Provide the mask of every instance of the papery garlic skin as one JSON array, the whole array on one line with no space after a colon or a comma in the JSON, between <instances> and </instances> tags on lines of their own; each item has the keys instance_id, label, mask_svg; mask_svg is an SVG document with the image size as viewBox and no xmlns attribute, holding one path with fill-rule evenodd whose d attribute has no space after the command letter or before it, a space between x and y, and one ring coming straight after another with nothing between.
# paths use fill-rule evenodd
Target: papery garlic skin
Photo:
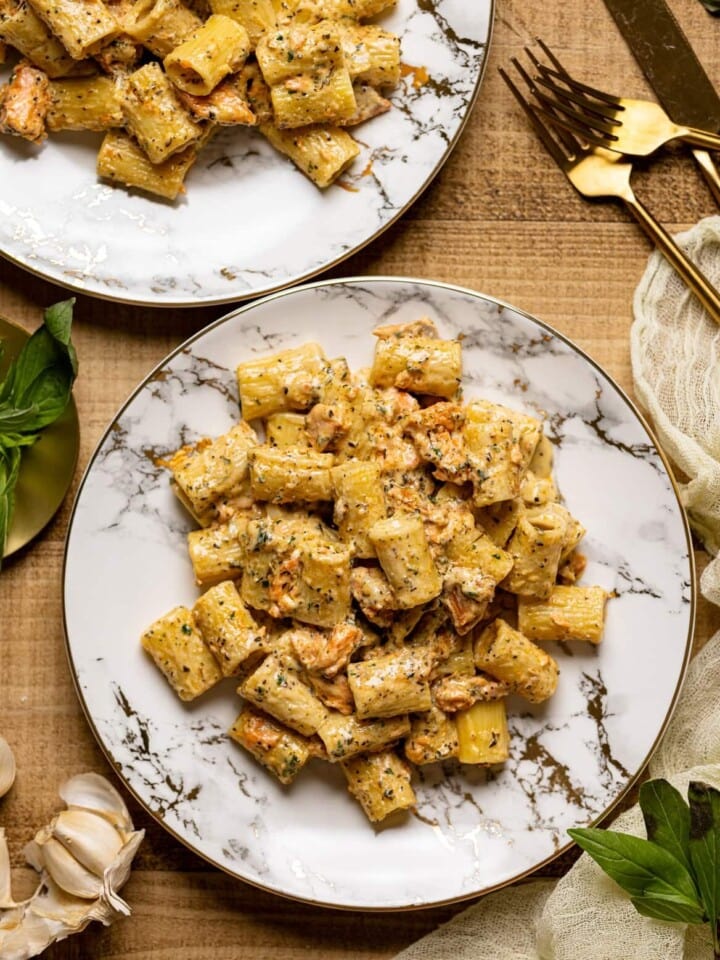
<instances>
[{"instance_id":1,"label":"papery garlic skin","mask_svg":"<svg viewBox=\"0 0 720 960\"><path fill-rule=\"evenodd\" d=\"M89 773L73 777L61 787L60 794L68 808L38 831L25 850L26 859L41 875L40 887L32 897L21 903L13 902L10 886L10 864L4 832L0 827L0 960L26 960L39 954L52 943L82 930L94 919L108 926L119 914L130 914L130 907L117 893L129 876L132 860L144 836L144 831L135 831L129 814L121 797L108 781L96 774Z\"/></svg>"},{"instance_id":2,"label":"papery garlic skin","mask_svg":"<svg viewBox=\"0 0 720 960\"><path fill-rule=\"evenodd\" d=\"M14 755L7 741L0 735L0 797L4 796L11 788L14 782L16 774L16 767Z\"/></svg>"}]
</instances>

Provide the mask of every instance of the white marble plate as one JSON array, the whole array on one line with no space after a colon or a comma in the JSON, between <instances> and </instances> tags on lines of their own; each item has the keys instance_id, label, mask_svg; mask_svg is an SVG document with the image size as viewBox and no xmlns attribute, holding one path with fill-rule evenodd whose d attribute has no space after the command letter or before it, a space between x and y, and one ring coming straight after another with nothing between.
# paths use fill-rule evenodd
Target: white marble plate
<instances>
[{"instance_id":1,"label":"white marble plate","mask_svg":"<svg viewBox=\"0 0 720 960\"><path fill-rule=\"evenodd\" d=\"M343 181L322 193L254 131L228 128L215 137L188 176L186 197L172 204L98 182L94 171L100 134L54 134L40 147L0 135L0 254L67 288L119 301L160 306L223 303L258 296L310 277L351 255L384 230L410 206L439 170L457 140L479 90L490 37L494 0L398 0L397 7L377 22L401 36L401 59L406 65L427 68L428 82L415 87L416 74L408 73L392 96L393 110L355 129L362 151Z\"/></svg>"},{"instance_id":2,"label":"white marble plate","mask_svg":"<svg viewBox=\"0 0 720 960\"><path fill-rule=\"evenodd\" d=\"M176 836L208 860L239 878L288 896L327 905L360 908L401 908L466 898L508 882L540 866L568 845L567 828L593 823L617 801L639 773L668 721L686 666L694 611L693 576L687 526L664 462L639 415L613 382L584 354L539 321L493 299L459 288L412 280L365 278L316 284L275 295L228 315L177 349L132 395L108 430L90 464L77 498L67 544L64 593L69 654L80 696L98 740L132 793ZM511 713L512 757L503 769L489 777L472 767L425 768L417 784L418 814L395 826L375 829L347 793L340 771L316 762L289 789L280 786L224 734L240 706L231 680L190 705L183 705L140 648L139 635L148 624L178 603L192 604L197 594L185 548L189 520L170 491L168 476L152 459L199 437L225 431L239 414L233 370L237 361L316 338L331 356L346 355L353 367L369 364L373 347L370 331L379 322L407 320L423 315L433 316L446 336L464 336L465 394L485 396L531 412L546 411L546 429L556 446L556 475L568 508L588 527L583 549L589 560L584 580L618 594L609 604L605 639L598 649L582 643L553 647L562 671L557 695L535 709L518 700Z\"/></svg>"}]
</instances>

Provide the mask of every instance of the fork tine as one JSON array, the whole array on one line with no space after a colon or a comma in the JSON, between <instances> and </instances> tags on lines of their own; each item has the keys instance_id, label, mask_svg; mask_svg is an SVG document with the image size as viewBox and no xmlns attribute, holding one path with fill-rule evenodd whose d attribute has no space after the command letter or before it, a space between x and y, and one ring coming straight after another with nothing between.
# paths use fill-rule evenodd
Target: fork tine
<instances>
[{"instance_id":1,"label":"fork tine","mask_svg":"<svg viewBox=\"0 0 720 960\"><path fill-rule=\"evenodd\" d=\"M576 122L569 116L559 110L555 104L551 102L552 111L548 110L543 106L545 102L544 97L542 103L534 107L538 113L546 117L554 126L575 134L585 143L597 147L603 147L607 148L610 142L619 138L611 134L604 136L597 135L586 123ZM560 130L557 135L560 136Z\"/></svg>"},{"instance_id":2,"label":"fork tine","mask_svg":"<svg viewBox=\"0 0 720 960\"><path fill-rule=\"evenodd\" d=\"M568 161L568 158L561 147L548 130L545 125L536 114L536 108L528 102L504 69L500 66L499 73L512 92L521 107L528 117L537 134L546 148L558 165L564 168ZM512 62L517 66L516 60Z\"/></svg>"},{"instance_id":3,"label":"fork tine","mask_svg":"<svg viewBox=\"0 0 720 960\"><path fill-rule=\"evenodd\" d=\"M541 63L539 75L535 78L536 82L541 84L557 96L571 101L586 110L590 110L598 117L602 119L607 123L613 123L619 113L626 109L621 103L614 105L604 101L598 102L593 92L595 88L568 77L567 78L545 66ZM566 85L561 87L557 85L557 80Z\"/></svg>"},{"instance_id":4,"label":"fork tine","mask_svg":"<svg viewBox=\"0 0 720 960\"><path fill-rule=\"evenodd\" d=\"M615 107L620 107L620 98L607 93L574 80L556 56L540 37L536 37L535 41L553 65L555 72L563 81L587 94Z\"/></svg>"},{"instance_id":5,"label":"fork tine","mask_svg":"<svg viewBox=\"0 0 720 960\"><path fill-rule=\"evenodd\" d=\"M578 100L565 99L564 95L558 93L557 96L562 96L563 102L559 102L536 86L534 93L536 97L543 105L556 113L559 119L565 120L567 127L584 136L586 132L606 142L618 140L613 128L621 124L609 122L589 108L578 110L574 105ZM536 82L542 84L542 78L537 78Z\"/></svg>"},{"instance_id":6,"label":"fork tine","mask_svg":"<svg viewBox=\"0 0 720 960\"><path fill-rule=\"evenodd\" d=\"M546 70L541 67L542 74L535 78L536 89L534 91L535 95L551 107L555 105L553 100L536 87L538 85L548 90L561 101L560 108L564 112L574 117L581 123L584 118L587 123L591 123L593 128L614 136L612 128L621 125L621 121L605 114L600 106L583 96L556 86L548 77ZM625 108L613 108L613 113Z\"/></svg>"},{"instance_id":7,"label":"fork tine","mask_svg":"<svg viewBox=\"0 0 720 960\"><path fill-rule=\"evenodd\" d=\"M540 70L548 85L552 85L553 80L559 80L566 85L575 97L580 97L582 102L587 102L590 98L599 102L593 106L599 111L603 111L606 106L616 112L624 109L620 99L581 82L562 72L541 64Z\"/></svg>"},{"instance_id":8,"label":"fork tine","mask_svg":"<svg viewBox=\"0 0 720 960\"><path fill-rule=\"evenodd\" d=\"M540 104L533 104L533 109L550 121L554 133L567 157L575 156L582 148L576 139L570 135L567 125L558 126L555 116L547 110L543 110ZM535 82L530 76L517 58L512 58L511 61L531 92L536 98L541 99ZM580 130L581 135L585 132Z\"/></svg>"}]
</instances>

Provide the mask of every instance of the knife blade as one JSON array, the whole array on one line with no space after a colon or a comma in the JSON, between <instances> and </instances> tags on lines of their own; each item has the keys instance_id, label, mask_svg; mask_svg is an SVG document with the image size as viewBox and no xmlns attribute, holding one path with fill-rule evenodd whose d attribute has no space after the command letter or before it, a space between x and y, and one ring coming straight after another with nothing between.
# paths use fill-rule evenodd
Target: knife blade
<instances>
[{"instance_id":1,"label":"knife blade","mask_svg":"<svg viewBox=\"0 0 720 960\"><path fill-rule=\"evenodd\" d=\"M603 0L664 109L676 123L716 132L720 131L720 98L672 12L664 0ZM693 154L716 200L720 205L720 175L713 159L706 150L694 149Z\"/></svg>"}]
</instances>

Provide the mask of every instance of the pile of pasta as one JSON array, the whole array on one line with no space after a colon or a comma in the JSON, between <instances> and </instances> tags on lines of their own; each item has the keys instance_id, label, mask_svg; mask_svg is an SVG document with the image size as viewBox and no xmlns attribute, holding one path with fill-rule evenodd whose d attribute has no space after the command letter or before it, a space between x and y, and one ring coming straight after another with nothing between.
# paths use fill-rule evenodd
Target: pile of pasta
<instances>
[{"instance_id":1,"label":"pile of pasta","mask_svg":"<svg viewBox=\"0 0 720 960\"><path fill-rule=\"evenodd\" d=\"M202 593L192 608L176 607L148 628L141 642L182 699L191 701L228 675L237 678L243 705L229 734L285 785L313 758L340 765L350 788L372 822L415 804L410 767L457 758L461 763L493 765L508 759L510 743L505 702L512 693L538 704L554 694L558 679L557 661L537 642L575 640L598 644L602 638L607 591L576 584L586 562L576 549L585 530L561 502L552 476L552 448L539 419L484 399L461 399L461 342L439 338L433 321L378 327L373 368L353 374L344 359L328 359L315 342L239 364L237 376L243 419L223 436L181 448L166 461L175 491L200 526L188 535L189 556ZM263 440L251 424L263 425Z\"/></svg>"},{"instance_id":2,"label":"pile of pasta","mask_svg":"<svg viewBox=\"0 0 720 960\"><path fill-rule=\"evenodd\" d=\"M0 89L0 130L40 144L51 131L88 130L105 132L96 163L99 177L172 200L184 191L184 180L200 151L219 126L254 126L320 188L328 187L356 158L360 148L347 129L389 110L391 104L382 94L400 81L399 37L379 26L360 22L393 6L396 0L188 0L189 6L175 0L0 0L0 64L10 47L21 55L8 83Z\"/></svg>"}]
</instances>

